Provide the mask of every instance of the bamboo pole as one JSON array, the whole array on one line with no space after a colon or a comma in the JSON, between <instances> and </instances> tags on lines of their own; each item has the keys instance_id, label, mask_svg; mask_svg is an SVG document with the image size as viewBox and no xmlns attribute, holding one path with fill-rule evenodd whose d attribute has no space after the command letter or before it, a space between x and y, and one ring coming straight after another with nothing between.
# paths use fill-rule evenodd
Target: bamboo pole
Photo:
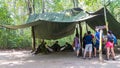
<instances>
[{"instance_id":1,"label":"bamboo pole","mask_svg":"<svg viewBox=\"0 0 120 68\"><path fill-rule=\"evenodd\" d=\"M103 62L102 53L102 34L103 32L101 28L100 30L100 40L99 44L100 42L99 47L99 59L102 63ZM104 1L104 15L106 28L107 33L109 29L108 30L108 25L106 12L105 0Z\"/></svg>"},{"instance_id":2,"label":"bamboo pole","mask_svg":"<svg viewBox=\"0 0 120 68\"><path fill-rule=\"evenodd\" d=\"M99 44L100 42L99 47L99 59L102 63L103 60L102 55L102 34L103 32L101 28L100 30L100 40Z\"/></svg>"},{"instance_id":3,"label":"bamboo pole","mask_svg":"<svg viewBox=\"0 0 120 68\"><path fill-rule=\"evenodd\" d=\"M109 30L108 25L106 12L105 0L104 1L104 15L106 27L106 31L108 31Z\"/></svg>"}]
</instances>

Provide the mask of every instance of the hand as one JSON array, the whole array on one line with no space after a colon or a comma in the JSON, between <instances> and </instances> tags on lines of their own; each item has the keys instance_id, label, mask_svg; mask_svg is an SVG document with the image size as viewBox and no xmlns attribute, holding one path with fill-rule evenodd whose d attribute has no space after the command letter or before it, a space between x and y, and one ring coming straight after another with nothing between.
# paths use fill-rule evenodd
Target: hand
<instances>
[{"instance_id":1,"label":"hand","mask_svg":"<svg viewBox=\"0 0 120 68\"><path fill-rule=\"evenodd\" d=\"M75 51L75 47L73 47L74 52Z\"/></svg>"}]
</instances>

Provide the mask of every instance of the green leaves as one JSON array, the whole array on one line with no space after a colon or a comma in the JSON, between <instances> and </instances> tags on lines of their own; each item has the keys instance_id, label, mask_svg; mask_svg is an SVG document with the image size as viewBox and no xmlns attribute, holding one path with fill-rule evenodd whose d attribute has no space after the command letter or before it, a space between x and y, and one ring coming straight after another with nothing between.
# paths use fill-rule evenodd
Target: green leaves
<instances>
[{"instance_id":1,"label":"green leaves","mask_svg":"<svg viewBox=\"0 0 120 68\"><path fill-rule=\"evenodd\" d=\"M30 33L29 31L31 31L29 30L26 31L29 32L29 34L29 35L24 33L27 33L23 31L22 35L24 36L20 35L21 30L12 30L1 27L0 32L0 47L1 49L10 48L20 48L25 47L23 48L30 46L31 42L30 37ZM15 25L14 21L15 22L17 23L15 24L21 23L25 23L26 17L27 16L21 15L23 14L19 15L19 12L22 13L19 11L23 9L21 8L20 9L20 10L16 10L20 8L19 7L22 7L24 3L20 2L24 0L19 0L19 3L18 1L14 0L17 2L14 2L12 3L12 1L9 0L7 1L6 3L6 1L2 1L2 3L0 0L0 25L13 25L13 24ZM11 4L6 4L9 3L7 2L10 1L11 3ZM10 5L13 4L13 5L14 6Z\"/></svg>"}]
</instances>

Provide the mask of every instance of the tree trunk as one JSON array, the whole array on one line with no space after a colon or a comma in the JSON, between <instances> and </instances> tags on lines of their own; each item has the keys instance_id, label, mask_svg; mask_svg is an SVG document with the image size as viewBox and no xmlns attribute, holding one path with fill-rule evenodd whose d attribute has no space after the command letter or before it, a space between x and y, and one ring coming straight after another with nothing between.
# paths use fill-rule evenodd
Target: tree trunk
<instances>
[{"instance_id":1,"label":"tree trunk","mask_svg":"<svg viewBox=\"0 0 120 68\"><path fill-rule=\"evenodd\" d=\"M45 11L45 0L42 0L42 13L46 12Z\"/></svg>"},{"instance_id":2,"label":"tree trunk","mask_svg":"<svg viewBox=\"0 0 120 68\"><path fill-rule=\"evenodd\" d=\"M36 47L35 38L34 26L31 27L32 37L32 52L35 51ZM35 6L30 4L33 3L29 0L28 0L27 5L28 3L28 10L29 14L28 12L29 16L32 14L32 9L33 11L32 7Z\"/></svg>"},{"instance_id":3,"label":"tree trunk","mask_svg":"<svg viewBox=\"0 0 120 68\"><path fill-rule=\"evenodd\" d=\"M28 13L29 15L32 14L32 9L31 2L32 1L28 0L27 4L28 2Z\"/></svg>"},{"instance_id":4,"label":"tree trunk","mask_svg":"<svg viewBox=\"0 0 120 68\"><path fill-rule=\"evenodd\" d=\"M35 15L35 0L33 0L33 11Z\"/></svg>"},{"instance_id":5,"label":"tree trunk","mask_svg":"<svg viewBox=\"0 0 120 68\"><path fill-rule=\"evenodd\" d=\"M75 8L79 7L78 6L78 0L73 0L74 9Z\"/></svg>"}]
</instances>

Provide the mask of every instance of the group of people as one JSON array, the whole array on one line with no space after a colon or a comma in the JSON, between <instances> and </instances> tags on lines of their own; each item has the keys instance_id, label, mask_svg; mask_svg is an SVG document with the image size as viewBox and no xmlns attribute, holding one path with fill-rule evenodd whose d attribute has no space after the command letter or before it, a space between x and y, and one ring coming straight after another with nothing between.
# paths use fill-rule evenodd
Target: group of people
<instances>
[{"instance_id":1,"label":"group of people","mask_svg":"<svg viewBox=\"0 0 120 68\"><path fill-rule=\"evenodd\" d=\"M55 52L66 51L73 51L73 48L71 44L67 42L64 44L66 45L60 46L59 41L55 41L55 42L52 46L48 46L48 44L43 40L40 45L39 44L37 48L34 53L34 54L45 53Z\"/></svg>"},{"instance_id":2,"label":"group of people","mask_svg":"<svg viewBox=\"0 0 120 68\"><path fill-rule=\"evenodd\" d=\"M99 50L100 38L100 29L96 29L96 31L95 35L91 34L91 32L89 31L86 33L85 34L83 38L83 47L84 51L83 55L83 59L86 59L86 55L88 51L89 60L90 58L91 60L92 55L94 57L98 56L95 54L97 54L97 50ZM110 53L112 56L113 60L115 60L115 56L114 47L117 43L117 40L115 36L112 32L113 31L108 31L107 33L106 40L104 36L103 38L104 34L102 37L102 42L106 44L102 45L103 46L101 47L106 49L106 59L109 60ZM80 47L80 46L79 36L77 33L74 39L73 46L74 44L74 49L76 53L76 54L78 57L80 52L80 48L82 49L82 47ZM93 41L94 40L96 41Z\"/></svg>"},{"instance_id":3,"label":"group of people","mask_svg":"<svg viewBox=\"0 0 120 68\"><path fill-rule=\"evenodd\" d=\"M97 50L99 50L100 38L100 29L96 29L96 33L94 35L90 32L92 31L86 31L88 32L84 34L83 41L83 47L81 47L80 42L79 36L78 32L75 36L74 41L72 45L67 42L66 42L64 46L60 46L58 42L59 41L55 41L55 43L51 46L46 45L46 43L47 42L43 41L42 42L38 47L34 53L35 54L37 54L43 51L44 52L56 52L68 50L70 51L74 51L76 52L76 56L79 57L80 51L80 49L84 50L83 57L83 59L86 59L87 52L88 54L89 59L90 59L93 57L91 56L96 57L97 55ZM102 41L102 42L106 44L102 45L102 49L105 48L106 50L106 58L108 61L110 57L109 57L111 53L113 60L115 60L115 56L114 47L117 43L117 40L115 36L112 32L113 31L108 31L106 37L103 37L105 35L102 35Z\"/></svg>"}]
</instances>

